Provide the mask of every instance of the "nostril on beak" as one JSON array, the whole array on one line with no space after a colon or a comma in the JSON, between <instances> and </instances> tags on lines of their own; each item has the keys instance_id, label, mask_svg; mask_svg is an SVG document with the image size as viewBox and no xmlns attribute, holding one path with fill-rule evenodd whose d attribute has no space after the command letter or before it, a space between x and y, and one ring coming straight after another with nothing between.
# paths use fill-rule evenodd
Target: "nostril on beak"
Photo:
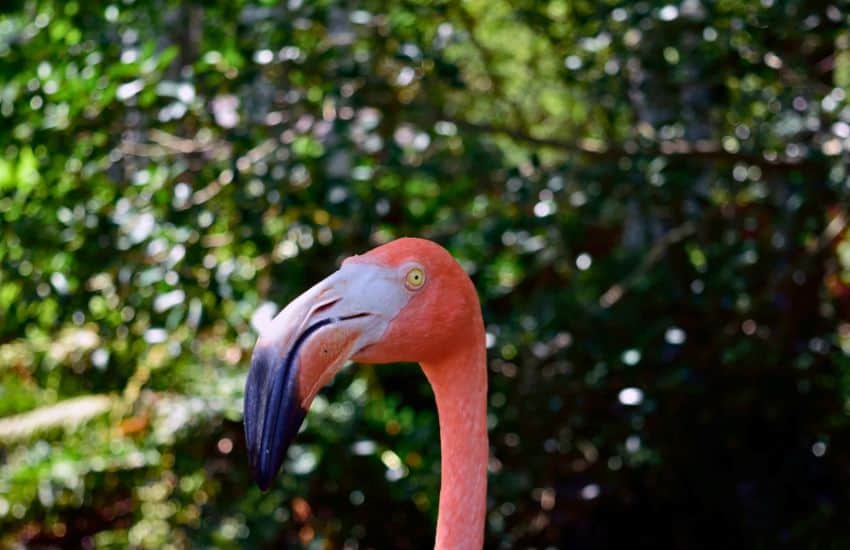
<instances>
[{"instance_id":1,"label":"nostril on beak","mask_svg":"<svg viewBox=\"0 0 850 550\"><path fill-rule=\"evenodd\" d=\"M346 316L340 317L339 320L342 321L355 319L365 317L367 317L371 315L370 313L362 312L360 313L353 314Z\"/></svg>"},{"instance_id":2,"label":"nostril on beak","mask_svg":"<svg viewBox=\"0 0 850 550\"><path fill-rule=\"evenodd\" d=\"M340 298L335 298L318 306L311 312L311 316L318 315L328 310L340 301Z\"/></svg>"}]
</instances>

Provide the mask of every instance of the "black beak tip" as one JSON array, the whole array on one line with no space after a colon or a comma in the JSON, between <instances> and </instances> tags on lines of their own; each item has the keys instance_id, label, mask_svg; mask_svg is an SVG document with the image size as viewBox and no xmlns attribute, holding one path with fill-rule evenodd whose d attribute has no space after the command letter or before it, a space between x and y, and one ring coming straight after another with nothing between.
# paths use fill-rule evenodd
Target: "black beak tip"
<instances>
[{"instance_id":1,"label":"black beak tip","mask_svg":"<svg viewBox=\"0 0 850 550\"><path fill-rule=\"evenodd\" d=\"M244 423L246 442L252 471L256 482L262 491L267 491L272 485L275 477L283 462L288 448L295 437L306 415L306 411L298 403L295 378L296 368L292 352L283 358L274 350L267 348L259 348L255 350L245 389Z\"/></svg>"},{"instance_id":2,"label":"black beak tip","mask_svg":"<svg viewBox=\"0 0 850 550\"><path fill-rule=\"evenodd\" d=\"M261 490L266 491L270 488L285 458L286 452L296 435L302 423L307 411L298 406L293 406L291 400L281 413L282 418L277 430L267 435L254 446L249 446L249 452L254 479Z\"/></svg>"},{"instance_id":3,"label":"black beak tip","mask_svg":"<svg viewBox=\"0 0 850 550\"><path fill-rule=\"evenodd\" d=\"M271 486L275 476L281 464L279 463L273 466L269 461L263 461L261 457L256 456L252 453L250 457L251 461L251 468L254 479L256 483L263 492L267 491Z\"/></svg>"},{"instance_id":4,"label":"black beak tip","mask_svg":"<svg viewBox=\"0 0 850 550\"><path fill-rule=\"evenodd\" d=\"M244 408L244 426L249 458L257 485L264 491L269 489L284 459L286 451L297 434L307 412L299 403L297 381L298 364L297 359L298 348L311 333L330 323L330 319L314 323L297 339L287 354L281 354L278 350L265 346L255 348L249 373L246 382Z\"/></svg>"},{"instance_id":5,"label":"black beak tip","mask_svg":"<svg viewBox=\"0 0 850 550\"><path fill-rule=\"evenodd\" d=\"M268 491L271 486L274 476L276 472L272 471L255 471L254 475L255 481L259 488L264 492Z\"/></svg>"}]
</instances>

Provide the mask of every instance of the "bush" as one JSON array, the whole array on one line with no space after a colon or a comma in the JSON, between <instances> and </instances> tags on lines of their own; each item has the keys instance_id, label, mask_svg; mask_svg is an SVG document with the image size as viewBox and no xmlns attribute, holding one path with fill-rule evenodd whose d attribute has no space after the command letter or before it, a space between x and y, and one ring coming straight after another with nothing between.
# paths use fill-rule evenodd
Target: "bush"
<instances>
[{"instance_id":1,"label":"bush","mask_svg":"<svg viewBox=\"0 0 850 550\"><path fill-rule=\"evenodd\" d=\"M850 238L847 232L850 142L850 38L846 9L814 2L505 2L337 2L69 2L33 0L12 3L0 17L0 416L0 545L190 547L200 546L427 547L432 543L439 482L438 431L430 390L416 366L349 367L317 400L273 490L263 494L251 481L241 429L242 388L255 335L251 319L279 308L351 255L401 235L425 236L446 245L470 272L482 298L489 343L491 455L486 544L493 547L843 547L850 543L848 493Z\"/></svg>"}]
</instances>

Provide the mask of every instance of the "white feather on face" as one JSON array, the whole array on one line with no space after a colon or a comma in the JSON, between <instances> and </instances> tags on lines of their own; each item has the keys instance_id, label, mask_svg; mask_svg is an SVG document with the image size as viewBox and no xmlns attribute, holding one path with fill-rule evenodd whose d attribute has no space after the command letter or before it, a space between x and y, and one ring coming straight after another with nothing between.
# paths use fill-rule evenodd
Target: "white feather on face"
<instances>
[{"instance_id":1,"label":"white feather on face","mask_svg":"<svg viewBox=\"0 0 850 550\"><path fill-rule=\"evenodd\" d=\"M291 302L264 327L257 344L287 350L296 338L313 323L323 319L343 319L354 316L363 316L346 322L357 324L361 333L353 349L358 350L379 341L391 322L407 304L413 294L404 286L404 273L400 270L371 263L349 263L315 285Z\"/></svg>"}]
</instances>

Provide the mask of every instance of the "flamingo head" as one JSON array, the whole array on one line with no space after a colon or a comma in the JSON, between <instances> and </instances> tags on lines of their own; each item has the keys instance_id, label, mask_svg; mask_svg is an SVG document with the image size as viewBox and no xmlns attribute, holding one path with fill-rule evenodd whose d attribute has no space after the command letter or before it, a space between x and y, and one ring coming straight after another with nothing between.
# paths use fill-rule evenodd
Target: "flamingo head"
<instances>
[{"instance_id":1,"label":"flamingo head","mask_svg":"<svg viewBox=\"0 0 850 550\"><path fill-rule=\"evenodd\" d=\"M257 483L264 490L269 487L316 394L348 360L372 363L405 362L430 362L450 353L463 343L460 338L472 319L480 319L478 299L471 281L460 266L445 249L428 240L406 238L393 241L362 255L347 258L339 269L288 304L263 330L255 347L246 386L244 420L248 452Z\"/></svg>"}]
</instances>

